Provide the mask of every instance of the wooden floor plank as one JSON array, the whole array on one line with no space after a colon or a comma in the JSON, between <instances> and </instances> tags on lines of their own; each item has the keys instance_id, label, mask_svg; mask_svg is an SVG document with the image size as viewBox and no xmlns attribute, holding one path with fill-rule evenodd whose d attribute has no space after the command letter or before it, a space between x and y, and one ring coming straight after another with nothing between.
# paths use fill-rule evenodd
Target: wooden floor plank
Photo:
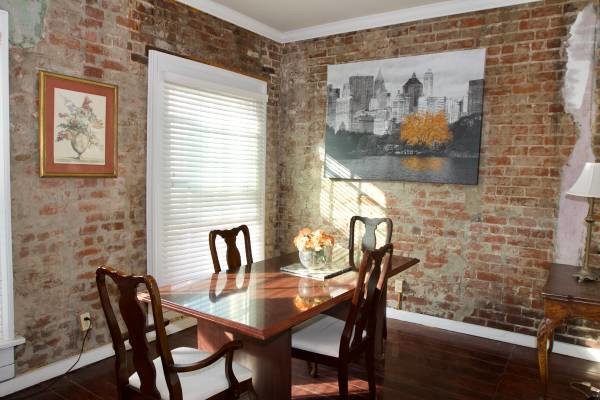
<instances>
[{"instance_id":1,"label":"wooden floor plank","mask_svg":"<svg viewBox=\"0 0 600 400\"><path fill-rule=\"evenodd\" d=\"M390 320L388 324L388 336L385 359L377 364L376 369L379 397L384 399L427 400L532 400L542 399L538 377L536 351L532 349L413 324ZM110 358L73 372L53 385L49 390L43 390L47 384L41 384L22 392L8 396L5 400L73 400L78 399L103 400L116 399L116 387L114 377L114 360ZM568 386L572 381L591 381L600 385L600 364L560 355L551 355L551 381L549 392L549 400L579 399L579 395ZM305 362L295 359L292 364L293 398L304 400L330 400L338 398L336 371L323 366L319 366L319 375L316 379L308 376ZM365 372L361 364L351 367L349 388L352 399L366 399L368 392ZM192 328L169 337L170 347L195 346L196 330Z\"/></svg>"}]
</instances>

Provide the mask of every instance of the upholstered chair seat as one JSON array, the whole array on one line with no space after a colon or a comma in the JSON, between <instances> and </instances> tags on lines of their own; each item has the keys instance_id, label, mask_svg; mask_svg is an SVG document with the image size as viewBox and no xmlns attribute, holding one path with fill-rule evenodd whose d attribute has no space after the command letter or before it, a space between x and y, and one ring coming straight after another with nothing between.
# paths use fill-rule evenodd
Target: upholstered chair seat
<instances>
[{"instance_id":1,"label":"upholstered chair seat","mask_svg":"<svg viewBox=\"0 0 600 400\"><path fill-rule=\"evenodd\" d=\"M225 391L230 387L229 383L225 374L225 358L220 358L222 359L207 367L197 370L178 374L184 399L187 400L203 400ZM206 358L212 354L192 348L183 347L172 350L173 359L175 364L187 364L197 362ZM157 357L153 361L156 372L156 386L160 394L162 399L169 400L169 394L164 372L162 367L161 358ZM242 382L252 378L251 371L240 365L234 362L233 365L233 371L237 379ZM129 385L140 390L141 383L137 372L129 377Z\"/></svg>"},{"instance_id":2,"label":"upholstered chair seat","mask_svg":"<svg viewBox=\"0 0 600 400\"><path fill-rule=\"evenodd\" d=\"M336 358L339 357L340 344L344 328L346 321L342 320L326 315L318 315L295 328L292 333L292 347L303 350ZM367 334L363 331L363 337Z\"/></svg>"}]
</instances>

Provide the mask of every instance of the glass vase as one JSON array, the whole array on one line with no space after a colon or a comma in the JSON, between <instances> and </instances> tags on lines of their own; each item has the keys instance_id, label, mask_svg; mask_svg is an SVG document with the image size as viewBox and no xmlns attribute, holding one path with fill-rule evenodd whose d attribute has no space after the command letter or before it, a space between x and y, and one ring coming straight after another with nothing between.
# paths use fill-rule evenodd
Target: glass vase
<instances>
[{"instance_id":1,"label":"glass vase","mask_svg":"<svg viewBox=\"0 0 600 400\"><path fill-rule=\"evenodd\" d=\"M299 250L299 258L302 265L306 268L310 270L316 270L320 269L324 267L331 262L332 254L332 247L329 246L321 248L319 251L309 250Z\"/></svg>"}]
</instances>

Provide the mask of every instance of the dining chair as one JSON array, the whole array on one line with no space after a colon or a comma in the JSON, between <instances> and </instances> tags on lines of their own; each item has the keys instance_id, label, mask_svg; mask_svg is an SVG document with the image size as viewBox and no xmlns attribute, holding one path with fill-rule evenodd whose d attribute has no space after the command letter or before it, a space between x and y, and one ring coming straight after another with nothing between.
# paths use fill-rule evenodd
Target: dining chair
<instances>
[{"instance_id":1,"label":"dining chair","mask_svg":"<svg viewBox=\"0 0 600 400\"><path fill-rule=\"evenodd\" d=\"M376 323L376 310L390 265L391 257L393 253L393 244L388 244L378 249L364 251L349 312L345 321L326 315L322 314L298 326L292 333L292 357L315 363L336 367L338 371L338 383L340 396L345 399L348 395L348 367L350 363L359 361L359 357L364 354L367 373L370 399L376 397L376 388L374 368L374 339Z\"/></svg>"},{"instance_id":2,"label":"dining chair","mask_svg":"<svg viewBox=\"0 0 600 400\"><path fill-rule=\"evenodd\" d=\"M356 268L354 258L355 231L357 220L363 223L365 227L365 232L361 241L361 251L377 249L377 243L376 232L380 224L386 224L386 235L384 245L391 243L393 224L391 218L371 218L359 216L353 216L350 221L349 238L349 262L351 267ZM385 311L386 307L383 307L383 315L382 338L387 340L387 320ZM383 284L387 290L387 281ZM380 300L385 302L385 297Z\"/></svg>"},{"instance_id":3,"label":"dining chair","mask_svg":"<svg viewBox=\"0 0 600 400\"><path fill-rule=\"evenodd\" d=\"M214 230L209 233L209 245L215 273L221 272L221 268L216 247L216 240L217 236L222 237L226 245L226 258L228 270L237 271L241 265L241 256L236 244L237 237L240 232L243 232L247 265L252 264L253 260L251 246L249 228L245 225L241 225L237 227L227 230Z\"/></svg>"},{"instance_id":4,"label":"dining chair","mask_svg":"<svg viewBox=\"0 0 600 400\"><path fill-rule=\"evenodd\" d=\"M96 281L102 306L108 325L115 353L115 365L117 381L118 400L141 399L197 400L204 399L229 399L238 398L241 393L247 392L249 396L254 397L251 371L233 362L233 352L243 346L240 341L232 341L227 343L214 353L210 354L193 348L182 347L170 350L164 325L160 294L155 280L151 275L140 276L126 275L104 265L96 270ZM124 334L121 330L109 294L106 279L107 275L116 285L118 297L118 309L127 330ZM147 314L137 296L138 288L147 290L150 297L154 326L147 325ZM146 333L150 330L156 330L156 347L159 357L152 359ZM129 376L125 340L129 340L132 350L134 373Z\"/></svg>"}]
</instances>

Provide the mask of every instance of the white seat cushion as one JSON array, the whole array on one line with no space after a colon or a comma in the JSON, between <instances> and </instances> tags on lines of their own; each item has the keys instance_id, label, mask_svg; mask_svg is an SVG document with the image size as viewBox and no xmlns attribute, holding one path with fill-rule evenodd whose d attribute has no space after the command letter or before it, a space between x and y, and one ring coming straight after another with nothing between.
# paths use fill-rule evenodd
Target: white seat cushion
<instances>
[{"instance_id":1,"label":"white seat cushion","mask_svg":"<svg viewBox=\"0 0 600 400\"><path fill-rule=\"evenodd\" d=\"M346 322L330 316L324 315L319 315L294 328L292 335L292 347L295 348L337 358L339 357L339 352L340 342L345 323Z\"/></svg>"},{"instance_id":2,"label":"white seat cushion","mask_svg":"<svg viewBox=\"0 0 600 400\"><path fill-rule=\"evenodd\" d=\"M207 367L192 372L178 373L184 399L189 400L204 400L227 389L229 386L225 373L225 358L222 359ZM199 361L208 357L211 353L204 352L193 348L182 347L172 350L173 359L176 364L186 364ZM153 361L156 371L156 386L160 393L162 399L169 400L169 394L164 374L160 357L156 357ZM233 363L233 371L238 381L241 382L250 379L252 376L250 371L237 363ZM140 379L136 371L129 379L129 384L134 387L139 389L141 385Z\"/></svg>"}]
</instances>

